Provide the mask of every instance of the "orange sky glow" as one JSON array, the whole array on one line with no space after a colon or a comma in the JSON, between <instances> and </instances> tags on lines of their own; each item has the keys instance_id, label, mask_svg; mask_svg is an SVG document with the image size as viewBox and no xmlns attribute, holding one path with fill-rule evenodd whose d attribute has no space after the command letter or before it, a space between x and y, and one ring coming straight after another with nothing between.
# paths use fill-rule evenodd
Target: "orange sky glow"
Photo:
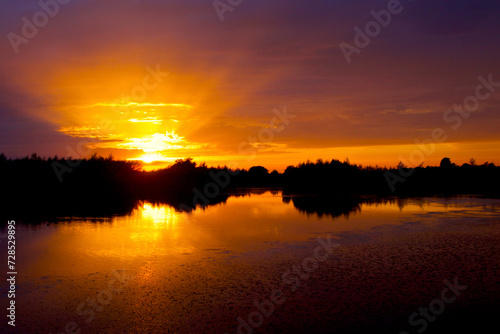
<instances>
[{"instance_id":1,"label":"orange sky glow","mask_svg":"<svg viewBox=\"0 0 500 334\"><path fill-rule=\"evenodd\" d=\"M59 13L16 53L6 37L0 43L0 151L13 158L27 155L88 157L95 153L116 158L142 161L146 170L164 167L176 160L191 157L197 162L243 168L259 165L280 171L299 162L348 158L351 162L364 165L395 166L400 160L409 164L437 165L445 155L459 165L474 157L478 163L499 162L500 88L493 84L493 92L484 87L481 93L491 93L465 116L455 110L477 94L477 87L491 76L493 83L500 82L498 36L493 32L498 5L488 3L471 7L471 1L455 1L446 14L449 19L426 17L420 15L441 8L424 2L405 3L405 11L392 18L392 23L348 63L338 44L353 43L355 26L362 26L370 20L370 10L382 8L387 1L342 1L330 3L314 1L306 6L300 2L246 3L238 6L222 23L210 2L194 1L188 5L181 2L129 1L114 3L76 0L60 9ZM22 16L30 17L39 9L36 1L26 1L24 6L13 1L6 4L0 29L3 34L22 31ZM457 28L450 22L463 19L466 14L469 23ZM441 129L440 141L434 138L434 129Z\"/></svg>"}]
</instances>

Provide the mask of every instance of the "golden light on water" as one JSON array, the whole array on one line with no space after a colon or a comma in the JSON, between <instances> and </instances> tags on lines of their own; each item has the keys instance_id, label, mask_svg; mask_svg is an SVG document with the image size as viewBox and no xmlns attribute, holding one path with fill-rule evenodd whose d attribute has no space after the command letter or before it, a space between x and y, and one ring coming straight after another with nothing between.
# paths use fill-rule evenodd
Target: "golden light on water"
<instances>
[{"instance_id":1,"label":"golden light on water","mask_svg":"<svg viewBox=\"0 0 500 334\"><path fill-rule=\"evenodd\" d=\"M149 203L144 203L141 210L142 218L146 221L150 221L156 226L159 224L171 225L173 226L177 224L179 217L179 213L176 213L174 208L169 206L164 205L160 206L154 206Z\"/></svg>"}]
</instances>

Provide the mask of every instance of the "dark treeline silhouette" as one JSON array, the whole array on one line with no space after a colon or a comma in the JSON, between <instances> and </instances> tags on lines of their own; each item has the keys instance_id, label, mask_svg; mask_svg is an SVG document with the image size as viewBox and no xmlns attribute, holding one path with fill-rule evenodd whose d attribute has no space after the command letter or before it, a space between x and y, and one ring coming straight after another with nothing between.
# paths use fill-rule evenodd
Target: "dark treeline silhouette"
<instances>
[{"instance_id":1,"label":"dark treeline silhouette","mask_svg":"<svg viewBox=\"0 0 500 334\"><path fill-rule=\"evenodd\" d=\"M0 181L4 190L1 195L1 204L5 209L1 212L15 215L50 216L70 216L74 215L91 216L97 216L126 213L135 206L136 198L135 190L140 181L138 175L139 165L130 162L114 160L111 156L107 158L94 156L84 160L51 158L45 159L33 154L32 156L21 159L7 160L4 155L0 155ZM62 180L58 178L56 171L65 168Z\"/></svg>"},{"instance_id":2,"label":"dark treeline silhouette","mask_svg":"<svg viewBox=\"0 0 500 334\"><path fill-rule=\"evenodd\" d=\"M310 162L302 163L297 166L291 166L287 167L284 173L283 187L285 193L312 193L342 195L380 194L389 188L384 177L385 169L377 167L363 167L351 163L347 160L343 162L333 159L330 162L319 159L316 163Z\"/></svg>"},{"instance_id":3,"label":"dark treeline silhouette","mask_svg":"<svg viewBox=\"0 0 500 334\"><path fill-rule=\"evenodd\" d=\"M500 168L491 163L487 162L481 165L476 165L474 159L460 167L452 163L449 158L443 158L439 167L428 166L424 167L408 168L400 162L396 168L374 167L365 167L351 163L347 160L343 162L334 159L329 162L319 160L315 163L311 162L302 163L297 166L289 166L284 173L283 187L284 193L311 193L341 195L378 195L382 196L393 195L415 196L430 195L452 195L465 194L484 195L496 197L500 194Z\"/></svg>"},{"instance_id":4,"label":"dark treeline silhouette","mask_svg":"<svg viewBox=\"0 0 500 334\"><path fill-rule=\"evenodd\" d=\"M418 167L410 170L401 164L396 168L366 167L339 160L308 162L288 167L284 173L270 172L265 167L255 166L247 170L232 170L226 167L209 167L205 164L197 164L191 159L177 160L171 167L151 172L142 171L138 162L116 160L111 156L104 158L95 155L87 159L78 160L69 158L43 158L36 155L19 159L8 159L1 153L0 158L0 181L2 186L1 203L3 214L41 216L104 216L129 212L139 200L167 203L181 210L192 210L198 205L208 205L224 202L229 194L240 188L282 188L284 195L300 193L347 197L362 195L399 195L406 196L470 194L484 195L498 197L500 187L500 168L489 162L478 166L471 158L471 163L457 166L447 158L443 159L439 167ZM315 207L310 203L304 204L307 199L291 199L297 208L304 206ZM314 212L325 210L325 214L337 214L329 209L316 198L316 205L323 207ZM345 199L336 202L348 201L346 209L349 213L357 204Z\"/></svg>"}]
</instances>

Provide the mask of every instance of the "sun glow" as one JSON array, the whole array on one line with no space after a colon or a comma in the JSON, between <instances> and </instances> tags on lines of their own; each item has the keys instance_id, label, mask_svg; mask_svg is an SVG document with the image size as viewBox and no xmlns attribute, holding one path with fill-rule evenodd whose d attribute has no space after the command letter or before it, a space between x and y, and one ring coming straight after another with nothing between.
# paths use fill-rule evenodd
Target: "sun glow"
<instances>
[{"instance_id":1,"label":"sun glow","mask_svg":"<svg viewBox=\"0 0 500 334\"><path fill-rule=\"evenodd\" d=\"M163 120L158 118L159 117L145 117L147 118L140 119L132 118L134 119L130 119L127 121L134 123L147 123L158 124L156 125L162 124Z\"/></svg>"},{"instance_id":2,"label":"sun glow","mask_svg":"<svg viewBox=\"0 0 500 334\"><path fill-rule=\"evenodd\" d=\"M173 208L165 206L154 206L148 203L144 203L141 211L143 219L150 221L154 224L173 224L177 223L178 219L178 215Z\"/></svg>"},{"instance_id":3,"label":"sun glow","mask_svg":"<svg viewBox=\"0 0 500 334\"><path fill-rule=\"evenodd\" d=\"M146 154L142 156L138 159L146 163L151 163L155 161L158 161L159 155L155 154Z\"/></svg>"},{"instance_id":4,"label":"sun glow","mask_svg":"<svg viewBox=\"0 0 500 334\"><path fill-rule=\"evenodd\" d=\"M136 160L141 161L147 164L150 164L154 162L169 162L175 160L175 158L172 158L166 157L159 153L148 153L143 155L138 158L129 159L127 159L131 161Z\"/></svg>"},{"instance_id":5,"label":"sun glow","mask_svg":"<svg viewBox=\"0 0 500 334\"><path fill-rule=\"evenodd\" d=\"M90 104L81 104L72 108L93 110L83 113L79 112L71 113L71 117L59 128L60 132L73 137L93 139L87 145L90 149L99 150L120 150L118 156L131 160L141 161L149 166L142 166L146 169L157 168L162 163L172 162L179 156L184 156L188 150L202 148L199 144L191 142L178 132L186 132L184 121L192 121L193 117L192 105L180 103L166 103L132 102L124 99L111 102L101 102ZM171 154L176 151L184 153Z\"/></svg>"},{"instance_id":6,"label":"sun glow","mask_svg":"<svg viewBox=\"0 0 500 334\"><path fill-rule=\"evenodd\" d=\"M199 147L195 145L191 145L187 143L184 137L178 135L173 131L166 131L166 134L161 133L157 133L139 138L128 138L123 142L116 144L115 143L116 147L131 150L141 150L147 153L151 153L160 152L168 150L187 149Z\"/></svg>"},{"instance_id":7,"label":"sun glow","mask_svg":"<svg viewBox=\"0 0 500 334\"><path fill-rule=\"evenodd\" d=\"M128 102L118 102L114 103L96 103L91 105L85 106L80 106L77 108L81 108L88 109L86 108L107 107L172 107L188 109L192 109L192 106L187 104L171 103L148 103Z\"/></svg>"}]
</instances>

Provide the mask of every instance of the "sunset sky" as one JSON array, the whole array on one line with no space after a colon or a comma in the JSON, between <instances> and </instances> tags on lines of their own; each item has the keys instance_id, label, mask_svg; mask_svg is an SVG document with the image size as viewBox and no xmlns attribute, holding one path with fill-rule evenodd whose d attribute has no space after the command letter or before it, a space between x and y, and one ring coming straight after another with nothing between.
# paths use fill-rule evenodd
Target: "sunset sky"
<instances>
[{"instance_id":1,"label":"sunset sky","mask_svg":"<svg viewBox=\"0 0 500 334\"><path fill-rule=\"evenodd\" d=\"M423 160L424 165L436 165L446 155L459 165L474 157L479 164L488 161L500 164L500 2L496 0L402 0L398 6L397 1L351 0L245 0L235 7L226 1L198 0L169 1L149 0L58 0L4 0L0 12L0 150L13 159L35 152L42 156L89 156L95 152L106 156L111 153L118 158L168 162L187 157L212 165L230 165L244 168L261 165L281 171L288 165L310 160L335 158L361 164L394 166L401 160ZM364 32L367 24L375 19L371 12L387 11L388 5L394 11L385 27L378 23L379 31L371 31L370 41L346 58L340 44L356 47L356 26ZM418 147L415 142L430 141L435 128L441 128L441 142L434 146ZM446 112L466 101L472 103L465 118L455 111ZM483 81L499 83L485 87Z\"/></svg>"}]
</instances>

